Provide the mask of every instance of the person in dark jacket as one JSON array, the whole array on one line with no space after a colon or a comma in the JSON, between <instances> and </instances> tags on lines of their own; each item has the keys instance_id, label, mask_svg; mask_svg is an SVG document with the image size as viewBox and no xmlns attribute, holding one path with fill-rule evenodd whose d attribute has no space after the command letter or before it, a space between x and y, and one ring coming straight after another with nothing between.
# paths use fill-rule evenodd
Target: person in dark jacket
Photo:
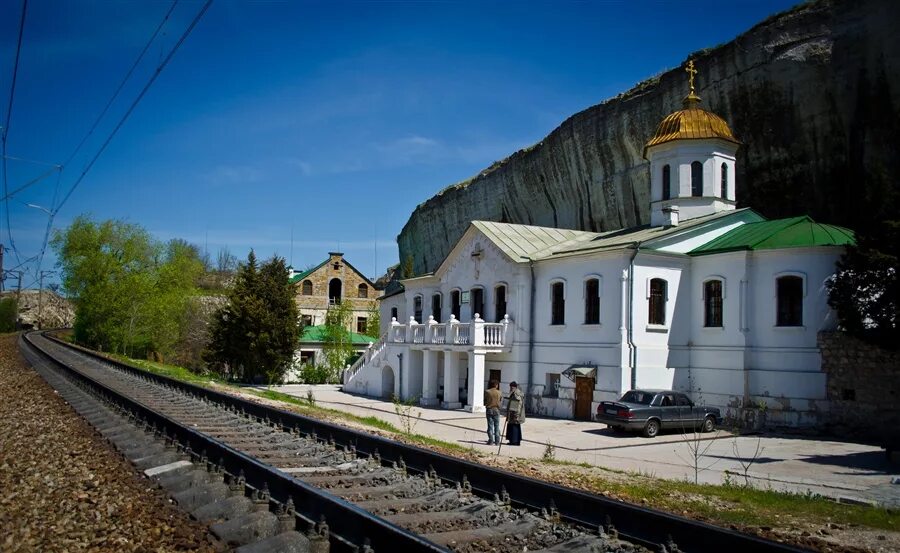
<instances>
[{"instance_id":1,"label":"person in dark jacket","mask_svg":"<svg viewBox=\"0 0 900 553\"><path fill-rule=\"evenodd\" d=\"M484 405L486 410L487 428L487 432L488 436L487 445L499 445L500 441L500 430L499 426L501 395L499 388L499 383L495 380L490 380L488 389L484 392Z\"/></svg>"},{"instance_id":2,"label":"person in dark jacket","mask_svg":"<svg viewBox=\"0 0 900 553\"><path fill-rule=\"evenodd\" d=\"M510 392L508 397L507 412L507 437L509 445L520 446L522 434L521 433L521 425L525 420L525 412L524 395L518 387L517 382L514 381L510 383Z\"/></svg>"}]
</instances>

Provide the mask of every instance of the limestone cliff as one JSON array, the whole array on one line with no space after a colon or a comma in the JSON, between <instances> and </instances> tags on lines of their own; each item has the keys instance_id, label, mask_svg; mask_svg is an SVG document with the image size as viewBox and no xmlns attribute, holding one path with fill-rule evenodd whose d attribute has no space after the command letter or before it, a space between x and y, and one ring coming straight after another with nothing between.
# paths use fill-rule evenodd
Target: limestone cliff
<instances>
[{"instance_id":1,"label":"limestone cliff","mask_svg":"<svg viewBox=\"0 0 900 553\"><path fill-rule=\"evenodd\" d=\"M773 218L805 212L820 220L859 228L867 221L897 207L900 142L900 33L900 3L893 0L819 1L804 4L767 19L727 44L691 54L700 72L698 91L705 107L725 118L745 145L738 152L738 202ZM649 170L642 156L643 145L664 116L679 107L687 89L683 69L678 67L646 81L616 97L571 116L541 142L493 165L469 180L448 187L416 208L398 237L401 262L411 259L417 275L434 269L474 219L603 231L649 222Z\"/></svg>"}]
</instances>

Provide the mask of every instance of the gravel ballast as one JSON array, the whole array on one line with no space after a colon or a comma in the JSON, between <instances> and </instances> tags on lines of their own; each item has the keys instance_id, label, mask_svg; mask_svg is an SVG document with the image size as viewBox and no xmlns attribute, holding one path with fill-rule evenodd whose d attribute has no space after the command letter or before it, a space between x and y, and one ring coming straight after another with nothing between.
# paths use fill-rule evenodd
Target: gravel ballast
<instances>
[{"instance_id":1,"label":"gravel ballast","mask_svg":"<svg viewBox=\"0 0 900 553\"><path fill-rule=\"evenodd\" d=\"M215 550L208 537L207 528L176 508L155 485L139 473L57 395L33 369L29 368L17 350L16 335L2 335L0 339L0 529L0 552L104 551L118 552L185 551L210 552Z\"/></svg>"}]
</instances>

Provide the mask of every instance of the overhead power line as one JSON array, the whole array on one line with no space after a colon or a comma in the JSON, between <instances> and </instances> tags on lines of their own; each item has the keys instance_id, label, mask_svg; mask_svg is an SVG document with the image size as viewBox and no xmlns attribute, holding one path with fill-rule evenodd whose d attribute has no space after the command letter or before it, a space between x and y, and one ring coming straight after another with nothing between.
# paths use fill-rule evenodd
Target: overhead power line
<instances>
[{"instance_id":1,"label":"overhead power line","mask_svg":"<svg viewBox=\"0 0 900 553\"><path fill-rule=\"evenodd\" d=\"M53 210L54 214L58 212L68 200L82 182L89 171L145 95L160 74L209 8L214 0L207 0L195 17L176 43L156 69L151 77L96 153L60 202Z\"/></svg>"},{"instance_id":2,"label":"overhead power line","mask_svg":"<svg viewBox=\"0 0 900 553\"><path fill-rule=\"evenodd\" d=\"M8 241L18 262L19 255L12 236L9 214L8 187L8 174L7 141L15 94L19 62L21 53L28 0L23 0L18 34L17 47L14 61L7 112L0 139L0 148L2 155L2 175L4 198L4 209L6 216L6 225Z\"/></svg>"},{"instance_id":3,"label":"overhead power line","mask_svg":"<svg viewBox=\"0 0 900 553\"><path fill-rule=\"evenodd\" d=\"M62 165L67 166L80 150L85 143L92 135L101 121L128 81L158 35L170 17L172 13L178 4L179 0L174 0L169 9L133 63L106 104L97 117L88 131Z\"/></svg>"}]
</instances>

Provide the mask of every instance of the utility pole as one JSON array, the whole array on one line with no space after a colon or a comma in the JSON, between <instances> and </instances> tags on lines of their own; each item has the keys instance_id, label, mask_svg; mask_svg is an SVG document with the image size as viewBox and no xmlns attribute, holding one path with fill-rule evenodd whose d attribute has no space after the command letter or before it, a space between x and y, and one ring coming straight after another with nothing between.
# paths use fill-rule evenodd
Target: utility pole
<instances>
[{"instance_id":1,"label":"utility pole","mask_svg":"<svg viewBox=\"0 0 900 553\"><path fill-rule=\"evenodd\" d=\"M4 250L3 245L4 244L0 243L0 292L2 292L5 279L5 273L3 269L3 256Z\"/></svg>"}]
</instances>

